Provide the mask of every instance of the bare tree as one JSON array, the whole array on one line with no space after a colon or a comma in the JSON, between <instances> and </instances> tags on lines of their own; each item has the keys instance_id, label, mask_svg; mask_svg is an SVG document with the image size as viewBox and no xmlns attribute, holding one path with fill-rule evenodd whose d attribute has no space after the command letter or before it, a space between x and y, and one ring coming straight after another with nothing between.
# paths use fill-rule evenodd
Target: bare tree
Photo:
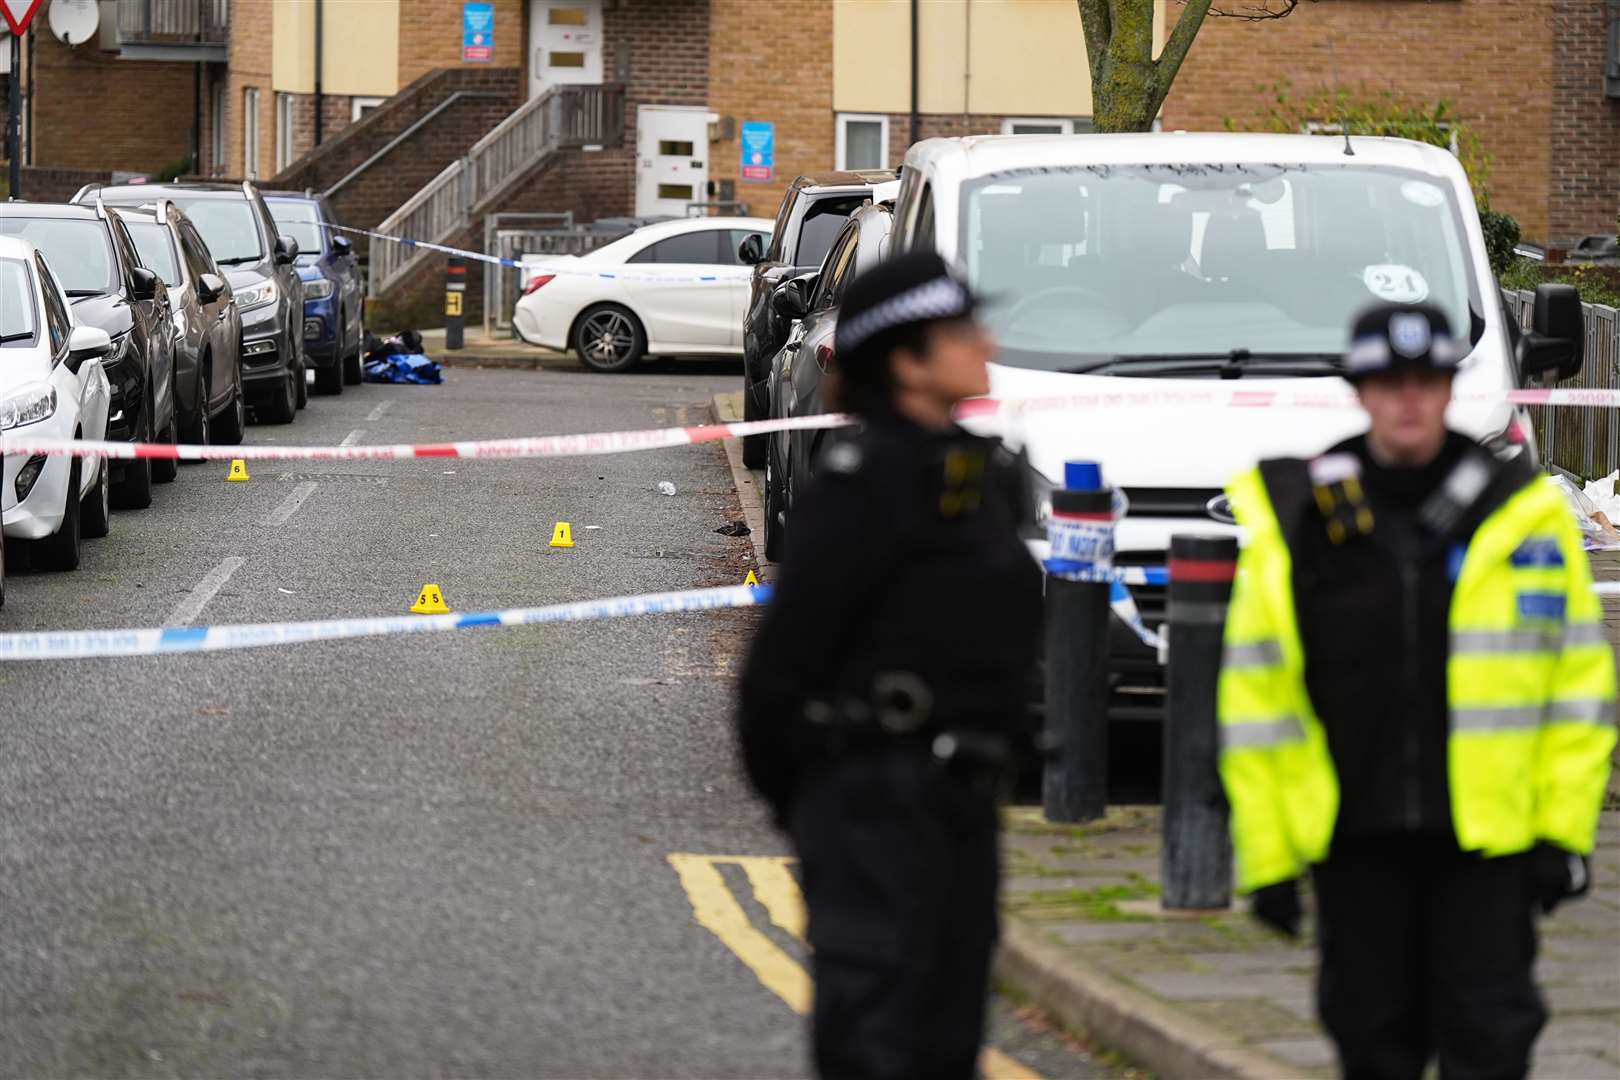
<instances>
[{"instance_id":1,"label":"bare tree","mask_svg":"<svg viewBox=\"0 0 1620 1080\"><path fill-rule=\"evenodd\" d=\"M1219 8L1210 0L1186 0L1157 61L1153 57L1153 0L1077 0L1092 79L1093 111L1096 130L1109 132L1149 130L1207 15L1257 21L1281 18L1291 13L1302 0L1224 0Z\"/></svg>"}]
</instances>

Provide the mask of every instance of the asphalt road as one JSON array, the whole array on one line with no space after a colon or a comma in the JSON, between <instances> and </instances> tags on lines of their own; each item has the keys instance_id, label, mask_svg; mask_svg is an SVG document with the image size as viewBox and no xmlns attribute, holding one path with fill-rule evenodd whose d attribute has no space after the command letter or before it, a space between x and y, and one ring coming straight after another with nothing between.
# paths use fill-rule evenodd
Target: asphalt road
<instances>
[{"instance_id":1,"label":"asphalt road","mask_svg":"<svg viewBox=\"0 0 1620 1080\"><path fill-rule=\"evenodd\" d=\"M0 1074L131 1076L794 1076L808 1071L803 1025L793 1009L804 980L786 846L748 794L734 764L729 725L731 681L753 614L727 613L325 643L222 654L0 665ZM473 610L740 582L749 543L714 531L741 516L722 448L710 445L621 456L520 462L254 463L250 483L226 483L223 464L187 465L147 511L121 513L74 574L14 574L0 630L200 624L404 613L425 582L439 583L452 609ZM312 402L293 427L251 427L248 441L311 444L435 441L702 422L712 395L736 383L729 365L675 365L628 377L451 369L443 387L363 387ZM996 1040L1015 1060L1051 1077L1116 1074L997 1003ZM547 547L556 521L573 524L574 550ZM699 922L694 905L739 917Z\"/></svg>"}]
</instances>

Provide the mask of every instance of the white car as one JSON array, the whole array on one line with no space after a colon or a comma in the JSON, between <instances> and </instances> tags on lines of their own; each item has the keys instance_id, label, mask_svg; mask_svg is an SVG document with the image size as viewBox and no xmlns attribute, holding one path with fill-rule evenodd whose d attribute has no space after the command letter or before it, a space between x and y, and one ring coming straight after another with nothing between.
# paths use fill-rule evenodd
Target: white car
<instances>
[{"instance_id":1,"label":"white car","mask_svg":"<svg viewBox=\"0 0 1620 1080\"><path fill-rule=\"evenodd\" d=\"M702 217L649 225L583 256L529 257L524 260L524 292L517 304L513 323L519 336L529 343L562 351L573 349L583 364L598 372L628 371L645 355L742 355L742 327L752 269L738 257L738 247L748 236L758 234L768 243L774 224L769 218Z\"/></svg>"},{"instance_id":2,"label":"white car","mask_svg":"<svg viewBox=\"0 0 1620 1080\"><path fill-rule=\"evenodd\" d=\"M28 241L0 236L0 453L8 437L104 440L111 392L100 360L112 350L106 331L76 323L67 296L42 254ZM70 570L78 566L81 537L105 537L110 527L108 472L104 458L6 454L4 460L0 513L5 538L34 541L33 560L46 569Z\"/></svg>"}]
</instances>

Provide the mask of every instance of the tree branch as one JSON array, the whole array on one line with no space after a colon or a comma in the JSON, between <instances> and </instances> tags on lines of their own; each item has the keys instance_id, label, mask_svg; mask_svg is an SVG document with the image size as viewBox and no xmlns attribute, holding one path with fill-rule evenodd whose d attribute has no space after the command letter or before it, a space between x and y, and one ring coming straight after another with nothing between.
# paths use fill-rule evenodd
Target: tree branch
<instances>
[{"instance_id":1,"label":"tree branch","mask_svg":"<svg viewBox=\"0 0 1620 1080\"><path fill-rule=\"evenodd\" d=\"M1155 65L1155 81L1160 100L1167 94L1211 6L1211 0L1188 0Z\"/></svg>"},{"instance_id":2,"label":"tree branch","mask_svg":"<svg viewBox=\"0 0 1620 1080\"><path fill-rule=\"evenodd\" d=\"M1112 37L1112 27L1107 0L1077 0L1084 34L1088 64L1094 85L1100 77L1101 67Z\"/></svg>"},{"instance_id":3,"label":"tree branch","mask_svg":"<svg viewBox=\"0 0 1620 1080\"><path fill-rule=\"evenodd\" d=\"M1208 15L1214 17L1223 17L1255 22L1285 18L1297 8L1301 0L1256 0L1245 8L1226 9L1211 7Z\"/></svg>"}]
</instances>

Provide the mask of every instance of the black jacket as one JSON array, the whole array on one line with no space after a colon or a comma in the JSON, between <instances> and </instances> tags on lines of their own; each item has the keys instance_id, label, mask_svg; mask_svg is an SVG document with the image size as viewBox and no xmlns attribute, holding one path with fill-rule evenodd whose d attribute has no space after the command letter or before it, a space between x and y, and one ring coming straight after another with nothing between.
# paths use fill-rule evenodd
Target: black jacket
<instances>
[{"instance_id":1,"label":"black jacket","mask_svg":"<svg viewBox=\"0 0 1620 1080\"><path fill-rule=\"evenodd\" d=\"M1452 832L1447 762L1449 615L1453 585L1472 533L1491 512L1534 476L1527 462L1503 465L1466 437L1452 432L1437 460L1420 469L1387 469L1372 459L1363 436L1347 440L1327 452L1353 455L1360 467L1360 485L1371 514L1371 530L1334 542L1314 493L1308 462L1292 459L1263 462L1261 468L1293 560L1293 582L1308 694L1325 730L1342 791L1335 839L1401 832ZM1425 508L1465 458L1490 469L1490 480L1448 526L1436 527Z\"/></svg>"},{"instance_id":2,"label":"black jacket","mask_svg":"<svg viewBox=\"0 0 1620 1080\"><path fill-rule=\"evenodd\" d=\"M796 505L778 583L752 645L741 681L738 724L749 779L782 817L800 776L825 758L827 727L876 728L863 720L874 705L876 686L894 672L915 676L929 691L927 730L970 728L1020 735L1040 637L1042 575L1017 533L1030 508L1023 464L996 441L961 432L933 433L891 415L871 419L855 437L827 448L819 472Z\"/></svg>"}]
</instances>

